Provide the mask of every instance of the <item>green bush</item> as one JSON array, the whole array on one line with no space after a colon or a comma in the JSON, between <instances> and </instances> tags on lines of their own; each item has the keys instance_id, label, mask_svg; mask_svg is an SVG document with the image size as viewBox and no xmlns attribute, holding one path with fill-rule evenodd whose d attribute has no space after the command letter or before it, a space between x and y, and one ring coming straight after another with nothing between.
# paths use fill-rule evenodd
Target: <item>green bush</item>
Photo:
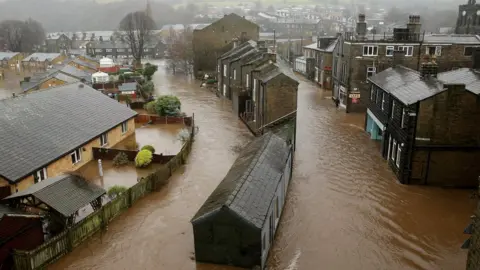
<instances>
[{"instance_id":1,"label":"green bush","mask_svg":"<svg viewBox=\"0 0 480 270\"><path fill-rule=\"evenodd\" d=\"M143 71L143 75L148 79L146 80L151 80L153 75L158 69L159 68L155 65L151 65L150 63L147 63L144 68Z\"/></svg>"},{"instance_id":2,"label":"green bush","mask_svg":"<svg viewBox=\"0 0 480 270\"><path fill-rule=\"evenodd\" d=\"M153 93L154 91L154 86L153 82L149 81L145 83L141 86L142 91L146 94L149 95Z\"/></svg>"},{"instance_id":3,"label":"green bush","mask_svg":"<svg viewBox=\"0 0 480 270\"><path fill-rule=\"evenodd\" d=\"M151 152L148 150L143 150L139 151L135 159L135 165L140 168L142 167L146 167L152 162L153 156L152 152Z\"/></svg>"},{"instance_id":4,"label":"green bush","mask_svg":"<svg viewBox=\"0 0 480 270\"><path fill-rule=\"evenodd\" d=\"M156 111L155 107L156 103L155 101L150 101L152 102L149 102L144 105L144 109L150 114L155 114L156 112Z\"/></svg>"},{"instance_id":5,"label":"green bush","mask_svg":"<svg viewBox=\"0 0 480 270\"><path fill-rule=\"evenodd\" d=\"M127 188L123 186L116 185L111 187L110 187L107 192L107 195L111 198L109 199L113 199L119 195L127 191Z\"/></svg>"},{"instance_id":6,"label":"green bush","mask_svg":"<svg viewBox=\"0 0 480 270\"><path fill-rule=\"evenodd\" d=\"M180 112L181 107L181 103L179 99L175 96L171 95L163 95L158 98L155 102L155 109L158 115L161 116L177 116Z\"/></svg>"},{"instance_id":7,"label":"green bush","mask_svg":"<svg viewBox=\"0 0 480 270\"><path fill-rule=\"evenodd\" d=\"M151 152L153 155L155 152L155 148L153 146L149 145L146 145L142 147L141 150L147 150Z\"/></svg>"},{"instance_id":8,"label":"green bush","mask_svg":"<svg viewBox=\"0 0 480 270\"><path fill-rule=\"evenodd\" d=\"M123 152L121 152L115 156L113 160L113 164L115 167L119 167L125 165L129 163L128 156Z\"/></svg>"}]
</instances>

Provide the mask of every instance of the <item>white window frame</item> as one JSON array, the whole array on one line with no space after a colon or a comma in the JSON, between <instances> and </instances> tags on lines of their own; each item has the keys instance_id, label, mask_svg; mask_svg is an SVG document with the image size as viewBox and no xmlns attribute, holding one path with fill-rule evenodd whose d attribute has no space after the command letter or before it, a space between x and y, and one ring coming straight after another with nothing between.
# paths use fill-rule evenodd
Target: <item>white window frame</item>
<instances>
[{"instance_id":1,"label":"white window frame","mask_svg":"<svg viewBox=\"0 0 480 270\"><path fill-rule=\"evenodd\" d=\"M226 96L227 86L226 84L223 84L223 96Z\"/></svg>"},{"instance_id":2,"label":"white window frame","mask_svg":"<svg viewBox=\"0 0 480 270\"><path fill-rule=\"evenodd\" d=\"M395 46L386 46L386 53L385 55L390 57L393 56L395 50ZM388 53L391 52L390 54Z\"/></svg>"},{"instance_id":3,"label":"white window frame","mask_svg":"<svg viewBox=\"0 0 480 270\"><path fill-rule=\"evenodd\" d=\"M385 92L382 92L382 99L381 108L383 112L385 109L385 99L386 95Z\"/></svg>"},{"instance_id":4,"label":"white window frame","mask_svg":"<svg viewBox=\"0 0 480 270\"><path fill-rule=\"evenodd\" d=\"M367 67L367 79L372 76L376 74L376 67L374 66L372 67Z\"/></svg>"},{"instance_id":5,"label":"white window frame","mask_svg":"<svg viewBox=\"0 0 480 270\"><path fill-rule=\"evenodd\" d=\"M387 160L390 158L392 147L392 138L390 134L389 136L388 145Z\"/></svg>"},{"instance_id":6,"label":"white window frame","mask_svg":"<svg viewBox=\"0 0 480 270\"><path fill-rule=\"evenodd\" d=\"M246 77L246 87L249 87L249 75L247 72Z\"/></svg>"},{"instance_id":7,"label":"white window frame","mask_svg":"<svg viewBox=\"0 0 480 270\"><path fill-rule=\"evenodd\" d=\"M36 180L35 178L36 182L36 183L40 182L48 178L47 171L46 167L43 168L35 172Z\"/></svg>"},{"instance_id":8,"label":"white window frame","mask_svg":"<svg viewBox=\"0 0 480 270\"><path fill-rule=\"evenodd\" d=\"M220 72L220 64L218 64L217 67L217 72Z\"/></svg>"},{"instance_id":9,"label":"white window frame","mask_svg":"<svg viewBox=\"0 0 480 270\"><path fill-rule=\"evenodd\" d=\"M100 146L102 146L102 147L107 145L108 143L108 134L106 133L102 134L101 133L100 140Z\"/></svg>"},{"instance_id":10,"label":"white window frame","mask_svg":"<svg viewBox=\"0 0 480 270\"><path fill-rule=\"evenodd\" d=\"M396 158L395 163L397 167L398 169L400 165L400 164L402 149L401 145L399 144L398 143L398 148L396 154Z\"/></svg>"},{"instance_id":11,"label":"white window frame","mask_svg":"<svg viewBox=\"0 0 480 270\"><path fill-rule=\"evenodd\" d=\"M440 46L427 46L426 49L426 55L430 55L429 52L429 48L435 48L434 54L431 54L437 56L441 56L442 47Z\"/></svg>"},{"instance_id":12,"label":"white window frame","mask_svg":"<svg viewBox=\"0 0 480 270\"><path fill-rule=\"evenodd\" d=\"M80 162L81 162L82 155L81 152L81 148L79 148L75 150L70 154L71 161L72 159L72 164L74 165L79 163ZM74 157L75 159L75 161L71 158Z\"/></svg>"},{"instance_id":13,"label":"white window frame","mask_svg":"<svg viewBox=\"0 0 480 270\"><path fill-rule=\"evenodd\" d=\"M227 66L225 63L223 66L223 76L225 76L226 78L227 74Z\"/></svg>"},{"instance_id":14,"label":"white window frame","mask_svg":"<svg viewBox=\"0 0 480 270\"><path fill-rule=\"evenodd\" d=\"M363 56L378 56L378 46L376 45L364 45L363 48Z\"/></svg>"},{"instance_id":15,"label":"white window frame","mask_svg":"<svg viewBox=\"0 0 480 270\"><path fill-rule=\"evenodd\" d=\"M395 110L395 100L393 100L392 103L391 110L391 114L390 118L393 119L394 118Z\"/></svg>"},{"instance_id":16,"label":"white window frame","mask_svg":"<svg viewBox=\"0 0 480 270\"><path fill-rule=\"evenodd\" d=\"M106 49L106 52L112 52L114 50L110 49Z\"/></svg>"},{"instance_id":17,"label":"white window frame","mask_svg":"<svg viewBox=\"0 0 480 270\"><path fill-rule=\"evenodd\" d=\"M256 98L256 89L257 91L256 83L256 79L254 79L254 86L252 92L252 99L255 104Z\"/></svg>"},{"instance_id":18,"label":"white window frame","mask_svg":"<svg viewBox=\"0 0 480 270\"><path fill-rule=\"evenodd\" d=\"M233 79L236 80L236 69L233 69Z\"/></svg>"},{"instance_id":19,"label":"white window frame","mask_svg":"<svg viewBox=\"0 0 480 270\"><path fill-rule=\"evenodd\" d=\"M413 46L398 46L398 50L401 50L405 52L405 56L413 56Z\"/></svg>"},{"instance_id":20,"label":"white window frame","mask_svg":"<svg viewBox=\"0 0 480 270\"><path fill-rule=\"evenodd\" d=\"M402 110L401 128L405 128L405 119L406 111L404 107Z\"/></svg>"},{"instance_id":21,"label":"white window frame","mask_svg":"<svg viewBox=\"0 0 480 270\"><path fill-rule=\"evenodd\" d=\"M374 93L375 88L374 88L372 84L371 89L370 96L370 100L373 101L374 99L375 94Z\"/></svg>"},{"instance_id":22,"label":"white window frame","mask_svg":"<svg viewBox=\"0 0 480 270\"><path fill-rule=\"evenodd\" d=\"M126 121L121 124L121 128L122 134L124 134L128 132L128 121Z\"/></svg>"},{"instance_id":23,"label":"white window frame","mask_svg":"<svg viewBox=\"0 0 480 270\"><path fill-rule=\"evenodd\" d=\"M394 139L393 138L392 150L390 159L393 161L395 161L396 155L397 145L397 141Z\"/></svg>"}]
</instances>

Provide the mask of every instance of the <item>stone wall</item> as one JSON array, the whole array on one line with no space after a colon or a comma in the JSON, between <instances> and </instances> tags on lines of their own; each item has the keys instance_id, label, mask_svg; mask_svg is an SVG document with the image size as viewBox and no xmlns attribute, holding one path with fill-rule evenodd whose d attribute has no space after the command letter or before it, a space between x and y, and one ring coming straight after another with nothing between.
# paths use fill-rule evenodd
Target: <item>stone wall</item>
<instances>
[{"instance_id":1,"label":"stone wall","mask_svg":"<svg viewBox=\"0 0 480 270\"><path fill-rule=\"evenodd\" d=\"M266 92L265 94L266 98L266 123L263 125L268 124L297 110L297 95L298 83L285 75L281 74L274 79L268 82Z\"/></svg>"}]
</instances>

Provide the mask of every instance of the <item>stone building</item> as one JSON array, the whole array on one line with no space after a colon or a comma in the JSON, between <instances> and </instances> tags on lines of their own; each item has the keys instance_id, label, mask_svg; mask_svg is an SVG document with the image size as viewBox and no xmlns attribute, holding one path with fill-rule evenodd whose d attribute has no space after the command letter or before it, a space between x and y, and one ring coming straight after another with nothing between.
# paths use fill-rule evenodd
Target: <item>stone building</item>
<instances>
[{"instance_id":1,"label":"stone building","mask_svg":"<svg viewBox=\"0 0 480 270\"><path fill-rule=\"evenodd\" d=\"M216 69L218 57L232 48L234 40L250 40L257 41L259 38L259 26L252 22L244 18L233 13L232 13L201 29L196 28L193 32L194 71L194 74L197 76L208 73L213 74Z\"/></svg>"},{"instance_id":2,"label":"stone building","mask_svg":"<svg viewBox=\"0 0 480 270\"><path fill-rule=\"evenodd\" d=\"M37 182L68 172L76 171L93 159L92 147L104 147L109 148L135 133L135 127L134 118L137 113L96 90L81 83L74 83L25 94L8 99L0 100L0 114L10 116L0 118L0 138L0 182L0 194L9 195L25 189Z\"/></svg>"},{"instance_id":3,"label":"stone building","mask_svg":"<svg viewBox=\"0 0 480 270\"><path fill-rule=\"evenodd\" d=\"M476 0L468 0L467 4L459 5L459 10L455 29L455 33L460 34L480 34L480 5L476 3Z\"/></svg>"},{"instance_id":4,"label":"stone building","mask_svg":"<svg viewBox=\"0 0 480 270\"><path fill-rule=\"evenodd\" d=\"M128 58L132 58L132 52L129 44L123 42L105 41L92 41L87 44L86 53L88 55L97 58L108 57L114 59ZM166 44L161 41L153 41L145 44L144 47L144 52L143 57L148 58L155 59L164 57L165 52L166 48Z\"/></svg>"},{"instance_id":5,"label":"stone building","mask_svg":"<svg viewBox=\"0 0 480 270\"><path fill-rule=\"evenodd\" d=\"M316 82L319 86L326 90L331 90L333 83L332 76L333 56L333 52L336 46L339 37L325 36L318 38L316 43L309 45L304 47L304 57L307 59L311 58L314 59L314 65L313 70L304 69L307 74L307 78L312 80ZM306 60L306 67L310 66Z\"/></svg>"},{"instance_id":6,"label":"stone building","mask_svg":"<svg viewBox=\"0 0 480 270\"><path fill-rule=\"evenodd\" d=\"M401 183L461 187L474 187L478 185L477 179L480 171L477 161L480 157L480 128L478 124L480 117L480 77L476 72L466 68L438 74L438 66L433 62L422 63L419 72L398 64L372 76L368 79L371 84L368 100L368 107L366 115L365 130L370 134L371 138L380 142L382 156L385 158Z\"/></svg>"},{"instance_id":7,"label":"stone building","mask_svg":"<svg viewBox=\"0 0 480 270\"><path fill-rule=\"evenodd\" d=\"M0 50L0 68L14 70L20 67L20 63L24 56L22 53L16 52L1 52Z\"/></svg>"},{"instance_id":8,"label":"stone building","mask_svg":"<svg viewBox=\"0 0 480 270\"><path fill-rule=\"evenodd\" d=\"M432 59L436 61L440 72L459 68L472 66L472 54L475 47L480 45L480 38L474 35L457 35L423 34L421 30L420 17L415 15L410 16L406 28L395 28L393 34L367 34L367 27L364 14L360 14L355 33L346 33L340 37L333 55L333 98L340 100L340 107L345 108L347 112L365 112L368 103L369 85L367 81L369 77L384 70L392 65L394 50L404 50L404 58L401 64L413 70L419 70L421 62Z\"/></svg>"},{"instance_id":9,"label":"stone building","mask_svg":"<svg viewBox=\"0 0 480 270\"><path fill-rule=\"evenodd\" d=\"M72 50L72 41L68 36L64 34L59 34L61 35L54 36L46 39L45 41L45 45L44 52L49 53L61 53L66 54L71 48Z\"/></svg>"},{"instance_id":10,"label":"stone building","mask_svg":"<svg viewBox=\"0 0 480 270\"><path fill-rule=\"evenodd\" d=\"M196 261L202 262L230 265L251 269L258 266L262 269L265 269L269 251L273 243L280 220L292 174L293 146L279 135L269 132L255 140L245 147L227 174L194 216L191 221L193 228Z\"/></svg>"}]
</instances>

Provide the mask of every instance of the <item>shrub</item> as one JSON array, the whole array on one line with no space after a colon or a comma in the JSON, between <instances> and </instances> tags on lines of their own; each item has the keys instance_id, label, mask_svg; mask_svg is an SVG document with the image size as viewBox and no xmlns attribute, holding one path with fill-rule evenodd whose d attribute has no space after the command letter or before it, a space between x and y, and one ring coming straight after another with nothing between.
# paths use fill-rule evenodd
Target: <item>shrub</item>
<instances>
[{"instance_id":1,"label":"shrub","mask_svg":"<svg viewBox=\"0 0 480 270\"><path fill-rule=\"evenodd\" d=\"M155 107L156 103L155 101L151 101L149 102L144 105L144 109L150 114L155 114L156 112Z\"/></svg>"},{"instance_id":2,"label":"shrub","mask_svg":"<svg viewBox=\"0 0 480 270\"><path fill-rule=\"evenodd\" d=\"M115 156L113 160L113 164L115 167L119 167L125 165L129 163L128 156L123 152L121 152Z\"/></svg>"},{"instance_id":3,"label":"shrub","mask_svg":"<svg viewBox=\"0 0 480 270\"><path fill-rule=\"evenodd\" d=\"M149 95L153 93L154 91L154 86L153 82L149 81L145 83L144 83L141 88L141 89L145 94Z\"/></svg>"},{"instance_id":4,"label":"shrub","mask_svg":"<svg viewBox=\"0 0 480 270\"><path fill-rule=\"evenodd\" d=\"M127 191L127 188L123 186L115 185L108 189L107 194L110 199L113 199L119 195Z\"/></svg>"},{"instance_id":5,"label":"shrub","mask_svg":"<svg viewBox=\"0 0 480 270\"><path fill-rule=\"evenodd\" d=\"M155 152L155 148L153 146L149 145L146 145L142 147L141 150L147 150L151 152L153 155Z\"/></svg>"},{"instance_id":6,"label":"shrub","mask_svg":"<svg viewBox=\"0 0 480 270\"><path fill-rule=\"evenodd\" d=\"M135 163L136 167L140 167L139 168L148 166L152 161L153 157L153 153L148 150L143 150L139 151L135 159Z\"/></svg>"},{"instance_id":7,"label":"shrub","mask_svg":"<svg viewBox=\"0 0 480 270\"><path fill-rule=\"evenodd\" d=\"M178 140L182 142L183 143L187 142L190 138L190 134L189 130L184 128L185 129L183 129L179 132L177 136L178 136Z\"/></svg>"},{"instance_id":8,"label":"shrub","mask_svg":"<svg viewBox=\"0 0 480 270\"><path fill-rule=\"evenodd\" d=\"M164 95L159 97L156 101L155 108L156 111L159 116L177 116L180 111L181 107L181 103L179 99L175 96L171 95Z\"/></svg>"},{"instance_id":9,"label":"shrub","mask_svg":"<svg viewBox=\"0 0 480 270\"><path fill-rule=\"evenodd\" d=\"M151 65L150 63L147 63L144 68L143 70L143 74L149 81L151 80L153 75L158 69L159 68L155 65Z\"/></svg>"}]
</instances>

